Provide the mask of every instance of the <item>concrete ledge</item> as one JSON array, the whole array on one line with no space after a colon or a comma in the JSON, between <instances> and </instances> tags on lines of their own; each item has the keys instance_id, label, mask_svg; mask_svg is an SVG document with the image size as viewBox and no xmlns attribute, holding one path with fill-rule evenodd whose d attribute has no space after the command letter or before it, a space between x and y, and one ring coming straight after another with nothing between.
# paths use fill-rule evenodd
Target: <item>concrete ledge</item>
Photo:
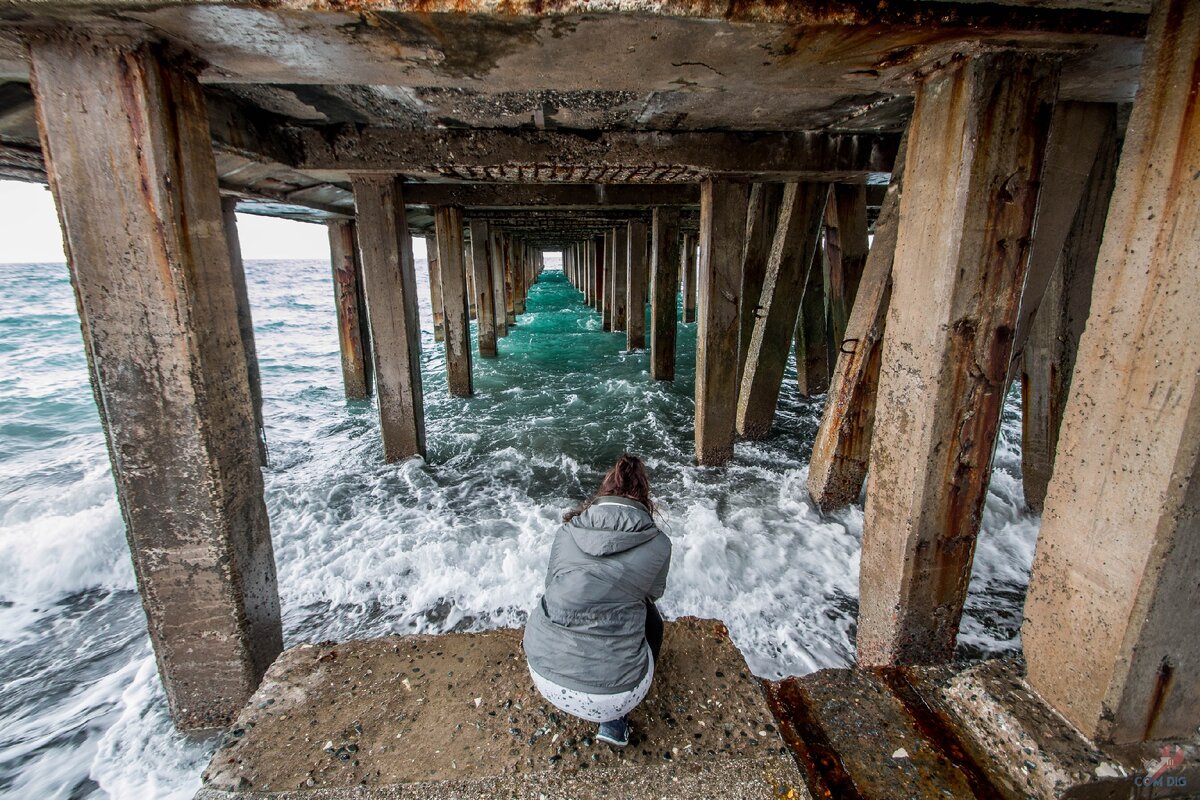
<instances>
[{"instance_id":1,"label":"concrete ledge","mask_svg":"<svg viewBox=\"0 0 1200 800\"><path fill-rule=\"evenodd\" d=\"M595 726L557 712L536 693L528 674L518 629L440 636L399 637L292 647L278 659L210 762L198 800L261 798L324 798L642 797L808 798L803 778L777 730L759 680L753 677L720 622L685 618L667 625L662 657L650 696L631 716L636 735L627 749L617 751L592 740Z\"/></svg>"}]
</instances>

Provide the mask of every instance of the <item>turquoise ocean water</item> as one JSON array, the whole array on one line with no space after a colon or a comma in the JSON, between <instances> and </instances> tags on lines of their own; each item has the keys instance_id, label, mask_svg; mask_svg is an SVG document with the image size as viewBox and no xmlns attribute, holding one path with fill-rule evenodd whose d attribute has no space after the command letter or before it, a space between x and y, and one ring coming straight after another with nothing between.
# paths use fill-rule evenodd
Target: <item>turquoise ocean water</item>
<instances>
[{"instance_id":1,"label":"turquoise ocean water","mask_svg":"<svg viewBox=\"0 0 1200 800\"><path fill-rule=\"evenodd\" d=\"M695 325L680 326L678 379L672 384L649 381L647 353L624 353L624 334L608 334L559 271L543 274L514 333L500 342L500 359L475 361L475 397L463 400L447 395L442 349L432 341L424 263L417 261L424 326L423 357L429 459L384 466L373 405L346 402L342 392L328 261L248 262L246 267L262 372L270 458L265 488L279 575L286 644L394 633L459 631L520 624L539 590L550 538L561 514L593 490L603 471L624 448L646 459L675 555L663 612L722 618L756 674L771 678L851 662L863 508L823 516L808 504L804 479L821 406L796 395L794 365L788 369L774 436L764 442L738 444L734 463L718 470L691 464ZM212 739L177 735L170 725L151 653L87 372L73 296L63 264L0 264L0 781L0 796L19 798L190 798L213 746ZM1038 520L1024 513L1019 478L1019 412L1015 398L1007 405L959 649L968 656L1013 649Z\"/></svg>"}]
</instances>

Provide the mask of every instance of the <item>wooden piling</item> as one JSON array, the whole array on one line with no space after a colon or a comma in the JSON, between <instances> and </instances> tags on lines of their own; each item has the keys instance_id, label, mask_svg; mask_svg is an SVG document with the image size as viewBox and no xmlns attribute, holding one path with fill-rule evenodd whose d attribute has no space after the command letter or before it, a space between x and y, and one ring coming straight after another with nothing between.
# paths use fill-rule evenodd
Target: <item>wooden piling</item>
<instances>
[{"instance_id":1,"label":"wooden piling","mask_svg":"<svg viewBox=\"0 0 1200 800\"><path fill-rule=\"evenodd\" d=\"M128 41L103 41L57 29L53 38L30 38L28 53L47 178L58 209L87 358L150 637L171 716L180 729L217 729L231 723L282 648L279 600L247 360L220 197L205 98L192 60L170 60L156 46Z\"/></svg>"},{"instance_id":2,"label":"wooden piling","mask_svg":"<svg viewBox=\"0 0 1200 800\"><path fill-rule=\"evenodd\" d=\"M627 235L628 244L627 251L628 272L626 294L627 308L626 312L627 350L641 350L646 348L645 323L646 314L647 264L647 224L639 220L628 222Z\"/></svg>"},{"instance_id":3,"label":"wooden piling","mask_svg":"<svg viewBox=\"0 0 1200 800\"><path fill-rule=\"evenodd\" d=\"M420 357L421 350L419 320L417 312L415 269L400 180L390 176L354 174L352 178L360 253L373 347L374 366L385 462L392 462L425 454L425 434Z\"/></svg>"},{"instance_id":4,"label":"wooden piling","mask_svg":"<svg viewBox=\"0 0 1200 800\"><path fill-rule=\"evenodd\" d=\"M696 426L695 437L697 462L703 465L721 464L732 458L737 404L736 364L738 356L739 316L738 307L748 194L746 183L708 178L701 182L699 290L699 322L695 390Z\"/></svg>"},{"instance_id":5,"label":"wooden piling","mask_svg":"<svg viewBox=\"0 0 1200 800\"><path fill-rule=\"evenodd\" d=\"M464 247L463 216L462 208L455 206L438 206L434 210L437 249L445 316L445 352L449 394L465 398L473 393L469 319L467 307Z\"/></svg>"},{"instance_id":6,"label":"wooden piling","mask_svg":"<svg viewBox=\"0 0 1200 800\"><path fill-rule=\"evenodd\" d=\"M355 223L351 221L335 221L328 224L334 293L345 395L350 400L363 400L370 396L372 375L369 332L365 312L365 302L361 281L361 269L358 258Z\"/></svg>"},{"instance_id":7,"label":"wooden piling","mask_svg":"<svg viewBox=\"0 0 1200 800\"><path fill-rule=\"evenodd\" d=\"M1028 254L1042 161L1057 82L1057 63L1046 55L1005 51L977 54L927 78L918 88L909 135L903 196L870 459L874 469L869 482L862 551L857 651L860 664L924 663L952 658L987 487Z\"/></svg>"},{"instance_id":8,"label":"wooden piling","mask_svg":"<svg viewBox=\"0 0 1200 800\"><path fill-rule=\"evenodd\" d=\"M492 358L498 356L494 294L494 284L491 273L489 238L489 224L485 221L473 220L470 224L473 282L476 299L478 348L481 357Z\"/></svg>"},{"instance_id":9,"label":"wooden piling","mask_svg":"<svg viewBox=\"0 0 1200 800\"><path fill-rule=\"evenodd\" d=\"M829 373L824 272L824 246L817 248L807 274L802 296L800 314L795 333L795 344L797 356L797 376L800 396L812 397L826 392L829 387Z\"/></svg>"},{"instance_id":10,"label":"wooden piling","mask_svg":"<svg viewBox=\"0 0 1200 800\"><path fill-rule=\"evenodd\" d=\"M742 308L756 308L738 398L736 426L738 434L749 439L763 439L770 431L796 324L803 288L820 240L820 228L830 190L826 183L787 183L784 189L759 299L750 305L743 301Z\"/></svg>"},{"instance_id":11,"label":"wooden piling","mask_svg":"<svg viewBox=\"0 0 1200 800\"><path fill-rule=\"evenodd\" d=\"M891 294L891 274L899 221L899 207L903 189L904 161L907 139L902 143L875 227L875 234L847 325L810 461L808 487L811 498L820 509L830 511L847 506L859 497L868 469L884 327Z\"/></svg>"},{"instance_id":12,"label":"wooden piling","mask_svg":"<svg viewBox=\"0 0 1200 800\"><path fill-rule=\"evenodd\" d=\"M657 206L652 211L651 263L651 351L650 366L651 378L655 380L674 380L675 369L680 257L680 213L677 207Z\"/></svg>"}]
</instances>

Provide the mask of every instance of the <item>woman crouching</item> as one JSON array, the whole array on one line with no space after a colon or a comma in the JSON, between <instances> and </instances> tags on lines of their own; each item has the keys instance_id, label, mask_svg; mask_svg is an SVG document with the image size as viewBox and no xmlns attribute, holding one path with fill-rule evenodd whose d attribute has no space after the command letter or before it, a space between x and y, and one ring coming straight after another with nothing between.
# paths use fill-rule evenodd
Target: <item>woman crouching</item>
<instances>
[{"instance_id":1,"label":"woman crouching","mask_svg":"<svg viewBox=\"0 0 1200 800\"><path fill-rule=\"evenodd\" d=\"M662 641L663 623L654 602L664 594L671 553L671 541L655 526L646 470L639 458L625 453L606 474L596 495L565 516L552 545L543 596L531 612L524 636L524 646L535 687L550 703L568 714L601 724L596 738L618 748L627 745L631 733L627 716L649 692Z\"/></svg>"}]
</instances>

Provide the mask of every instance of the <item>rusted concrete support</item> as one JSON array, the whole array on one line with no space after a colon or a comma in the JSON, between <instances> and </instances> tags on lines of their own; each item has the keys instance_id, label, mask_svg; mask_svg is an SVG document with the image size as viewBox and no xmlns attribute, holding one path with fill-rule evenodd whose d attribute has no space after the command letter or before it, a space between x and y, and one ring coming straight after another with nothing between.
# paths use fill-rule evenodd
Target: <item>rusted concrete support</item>
<instances>
[{"instance_id":1,"label":"rusted concrete support","mask_svg":"<svg viewBox=\"0 0 1200 800\"><path fill-rule=\"evenodd\" d=\"M781 183L756 183L751 185L747 218L747 230L742 261L741 287L739 293L739 317L740 321L738 371L738 384L740 385L755 322L758 317L758 306L767 272L767 265L777 224L784 187Z\"/></svg>"},{"instance_id":2,"label":"rusted concrete support","mask_svg":"<svg viewBox=\"0 0 1200 800\"><path fill-rule=\"evenodd\" d=\"M193 64L167 61L153 46L83 39L58 30L56 38L29 43L31 75L48 178L60 215L88 362L151 640L171 714L182 730L228 725L283 646L275 568L263 488L255 415L204 98Z\"/></svg>"},{"instance_id":3,"label":"rusted concrete support","mask_svg":"<svg viewBox=\"0 0 1200 800\"><path fill-rule=\"evenodd\" d=\"M609 287L612 293L611 328L613 332L625 332L627 321L627 288L629 264L628 225L618 225L613 230L612 272Z\"/></svg>"},{"instance_id":4,"label":"rusted concrete support","mask_svg":"<svg viewBox=\"0 0 1200 800\"><path fill-rule=\"evenodd\" d=\"M819 247L808 270L802 296L800 314L795 333L795 344L797 356L797 372L799 393L805 397L812 397L826 392L829 387L830 368L828 357L824 271L825 257L824 247Z\"/></svg>"},{"instance_id":5,"label":"rusted concrete support","mask_svg":"<svg viewBox=\"0 0 1200 800\"><path fill-rule=\"evenodd\" d=\"M510 257L512 261L513 295L514 314L519 315L525 313L525 300L527 295L528 279L527 256L525 243L520 238L512 238L511 243Z\"/></svg>"},{"instance_id":6,"label":"rusted concrete support","mask_svg":"<svg viewBox=\"0 0 1200 800\"><path fill-rule=\"evenodd\" d=\"M505 288L505 302L507 325L511 327L516 325L516 300L517 282L514 243L511 235L502 233L500 237L504 268L503 272Z\"/></svg>"},{"instance_id":7,"label":"rusted concrete support","mask_svg":"<svg viewBox=\"0 0 1200 800\"><path fill-rule=\"evenodd\" d=\"M444 338L444 304L436 235L435 233L429 233L424 236L426 246L428 275L430 289L434 342L442 342Z\"/></svg>"},{"instance_id":8,"label":"rusted concrete support","mask_svg":"<svg viewBox=\"0 0 1200 800\"><path fill-rule=\"evenodd\" d=\"M828 273L827 296L829 320L835 353L841 349L848 321L868 255L867 191L865 184L834 184L826 210L825 228L826 262Z\"/></svg>"},{"instance_id":9,"label":"rusted concrete support","mask_svg":"<svg viewBox=\"0 0 1200 800\"><path fill-rule=\"evenodd\" d=\"M681 290L683 298L682 321L686 323L693 323L696 319L696 270L697 248L696 237L692 234L685 234L681 254L681 270L682 274L681 285Z\"/></svg>"},{"instance_id":10,"label":"rusted concrete support","mask_svg":"<svg viewBox=\"0 0 1200 800\"><path fill-rule=\"evenodd\" d=\"M465 397L473 394L469 320L467 306L462 208L455 206L441 206L434 210L438 259L442 285L441 289L445 312L445 350L449 393L454 396Z\"/></svg>"},{"instance_id":11,"label":"rusted concrete support","mask_svg":"<svg viewBox=\"0 0 1200 800\"><path fill-rule=\"evenodd\" d=\"M647 261L647 224L641 221L632 221L628 224L627 235L628 243L627 252L628 276L626 293L627 305L627 350L635 350L646 349L645 327L648 266Z\"/></svg>"},{"instance_id":12,"label":"rusted concrete support","mask_svg":"<svg viewBox=\"0 0 1200 800\"><path fill-rule=\"evenodd\" d=\"M507 294L504 263L504 255L502 235L500 231L489 227L489 236L488 240L490 260L489 264L492 281L496 336L502 338L508 336Z\"/></svg>"},{"instance_id":13,"label":"rusted concrete support","mask_svg":"<svg viewBox=\"0 0 1200 800\"><path fill-rule=\"evenodd\" d=\"M1077 350L1090 305L1095 266L1115 177L1118 154L1116 107L1108 104L1058 103L1055 110L1036 225L1025 292L1013 347L1023 349L1022 357L1014 360L1021 380L1023 428L1021 455L1025 501L1031 510L1041 513L1053 465L1059 430Z\"/></svg>"},{"instance_id":14,"label":"rusted concrete support","mask_svg":"<svg viewBox=\"0 0 1200 800\"><path fill-rule=\"evenodd\" d=\"M675 368L679 281L680 256L679 209L662 206L653 208L652 217L651 266L651 349L650 368L651 378L655 380L674 380Z\"/></svg>"},{"instance_id":15,"label":"rusted concrete support","mask_svg":"<svg viewBox=\"0 0 1200 800\"><path fill-rule=\"evenodd\" d=\"M334 290L344 387L347 400L364 400L371 395L372 373L370 337L365 310L365 297L362 288L362 275L358 255L355 225L354 221L336 221L328 224Z\"/></svg>"},{"instance_id":16,"label":"rusted concrete support","mask_svg":"<svg viewBox=\"0 0 1200 800\"><path fill-rule=\"evenodd\" d=\"M357 232L372 338L375 375L385 461L391 462L425 454L425 434L420 357L421 346L414 263L400 181L393 177L354 175L352 179L358 228Z\"/></svg>"},{"instance_id":17,"label":"rusted concrete support","mask_svg":"<svg viewBox=\"0 0 1200 800\"><path fill-rule=\"evenodd\" d=\"M268 464L265 428L263 418L263 400L259 367L252 318L236 220L236 198L221 198L222 215L230 261L232 281L236 299L239 329L245 353L248 381L254 409L256 432L262 465Z\"/></svg>"},{"instance_id":18,"label":"rusted concrete support","mask_svg":"<svg viewBox=\"0 0 1200 800\"><path fill-rule=\"evenodd\" d=\"M884 328L891 292L891 273L898 229L900 199L902 195L906 141L904 140L876 223L874 238L850 316L810 461L808 484L810 496L819 508L827 511L847 506L858 498L868 469Z\"/></svg>"},{"instance_id":19,"label":"rusted concrete support","mask_svg":"<svg viewBox=\"0 0 1200 800\"><path fill-rule=\"evenodd\" d=\"M699 321L695 386L696 429L695 440L697 462L703 465L721 464L732 458L738 386L736 382L739 328L738 295L740 284L749 188L745 183L707 179L701 183L700 258L698 277L699 299Z\"/></svg>"},{"instance_id":20,"label":"rusted concrete support","mask_svg":"<svg viewBox=\"0 0 1200 800\"><path fill-rule=\"evenodd\" d=\"M1195 326L1200 298L1200 178L1200 6L1190 0L1163 0L1152 12L1140 87L1129 121L1097 265L1089 322L1081 340L1031 576L1022 634L1030 684L1084 734L1101 741L1132 742L1157 738L1193 738L1200 721L1200 594L1200 345Z\"/></svg>"},{"instance_id":21,"label":"rusted concrete support","mask_svg":"<svg viewBox=\"0 0 1200 800\"><path fill-rule=\"evenodd\" d=\"M1020 52L995 52L974 56L926 79L917 91L906 156L906 175L880 373L861 563L857 653L861 664L913 663L951 659L969 578L1004 394L1012 340L1025 275L1042 161L1057 82L1057 63L1042 55Z\"/></svg>"},{"instance_id":22,"label":"rusted concrete support","mask_svg":"<svg viewBox=\"0 0 1200 800\"><path fill-rule=\"evenodd\" d=\"M480 356L489 358L497 356L497 340L494 295L494 284L491 272L489 238L489 226L487 222L473 221L470 225L473 283L477 313L477 336Z\"/></svg>"},{"instance_id":23,"label":"rusted concrete support","mask_svg":"<svg viewBox=\"0 0 1200 800\"><path fill-rule=\"evenodd\" d=\"M770 432L795 328L806 275L811 269L820 238L820 228L830 190L826 183L788 183L784 191L777 215L778 224L775 230L759 299L750 306L743 301L743 309L752 308L756 310L739 391L736 424L738 434L749 439L762 439Z\"/></svg>"}]
</instances>

